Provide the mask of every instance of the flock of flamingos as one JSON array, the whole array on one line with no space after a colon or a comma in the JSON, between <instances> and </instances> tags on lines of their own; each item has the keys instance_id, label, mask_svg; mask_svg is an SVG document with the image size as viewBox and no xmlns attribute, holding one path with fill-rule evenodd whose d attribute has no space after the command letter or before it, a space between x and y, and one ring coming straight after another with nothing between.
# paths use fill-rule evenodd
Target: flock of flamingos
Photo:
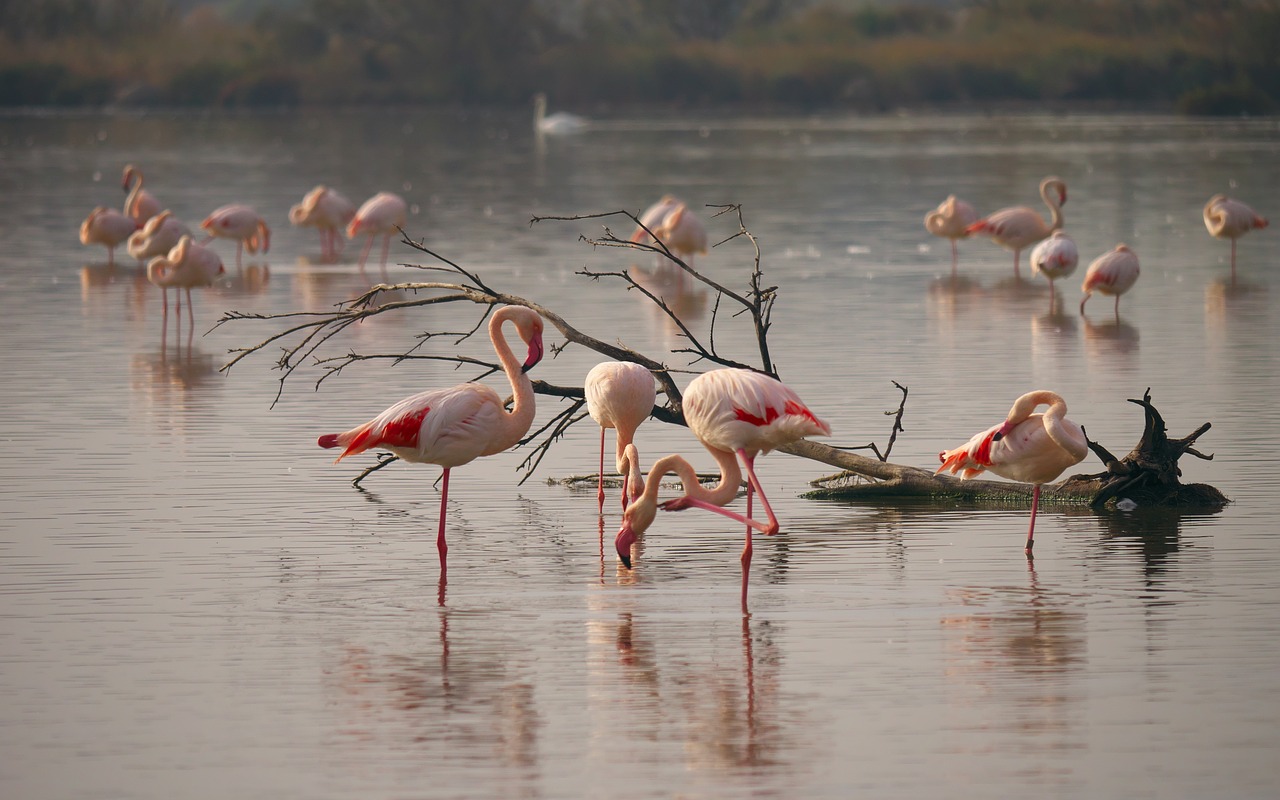
<instances>
[{"instance_id":1,"label":"flock of flamingos","mask_svg":"<svg viewBox=\"0 0 1280 800\"><path fill-rule=\"evenodd\" d=\"M832 433L828 424L814 414L791 388L765 374L730 367L712 370L696 377L683 392L682 411L692 433L718 463L721 479L711 488L700 483L693 465L679 455L663 456L643 475L635 440L637 430L655 408L656 392L653 374L635 362L606 361L591 369L584 382L587 409L601 429L598 510L603 514L605 431L616 430L616 470L622 477L622 522L614 544L623 567L631 569L634 542L651 526L659 510L706 509L745 525L741 596L745 611L753 530L771 536L781 529L755 470L755 457L801 438ZM442 582L446 571L446 510L451 468L510 449L529 431L535 414L535 395L528 373L543 358L543 319L528 307L505 306L492 315L488 335L514 395L510 408L495 390L478 382L426 391L401 400L367 422L346 431L319 437L320 448L342 448L337 460L372 449L389 451L407 462L433 464L443 468L437 541ZM146 266L147 279L163 289L166 316L169 288L185 290L189 314L191 288L211 285L225 268L209 244L215 237L237 241L237 265L244 250L266 253L270 243L270 227L252 207L238 204L217 208L199 226L206 234L202 243L143 187L143 174L133 164L124 168L122 185L128 196L122 210L96 207L80 227L81 243L107 246L109 263L119 244ZM970 479L986 471L1034 486L1025 554L1030 560L1040 488L1086 457L1088 450L1082 428L1066 417L1066 402L1053 391L1039 390L1018 397L1005 419L956 448L941 452L939 470ZM1078 264L1078 249L1062 229L1066 184L1052 175L1040 183L1040 194L1051 213L1048 221L1030 207L1009 207L980 218L969 203L951 196L924 218L928 232L951 240L954 271L957 240L981 234L1014 253L1014 276L1018 276L1021 250L1036 245L1029 256L1033 271L1053 281L1072 275ZM368 237L360 257L361 270L378 235L383 237L382 262L384 269L391 235L405 224L406 201L388 191L376 194L358 208L333 188L317 186L288 212L291 224L319 229L323 257L334 259L343 245L340 235ZM668 195L641 215L632 241L659 238L673 254L689 260L708 249L705 228L684 203ZM1093 292L1115 296L1117 316L1120 296L1134 285L1140 272L1137 255L1122 243L1090 264L1084 280L1080 312ZM1269 223L1243 203L1217 194L1204 206L1203 217L1210 235L1230 240L1233 279L1237 238ZM681 496L659 503L659 486L666 475L676 475L683 487ZM528 350L523 361L514 353L503 329L509 322ZM726 508L736 498L746 472L746 514ZM752 503L757 493L767 521L753 518Z\"/></svg>"}]
</instances>

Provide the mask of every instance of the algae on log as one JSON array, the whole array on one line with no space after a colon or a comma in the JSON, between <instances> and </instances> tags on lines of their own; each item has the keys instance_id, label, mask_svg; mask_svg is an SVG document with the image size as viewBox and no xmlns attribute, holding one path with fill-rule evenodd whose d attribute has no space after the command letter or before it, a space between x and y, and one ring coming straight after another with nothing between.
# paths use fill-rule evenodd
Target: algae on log
<instances>
[{"instance_id":1,"label":"algae on log","mask_svg":"<svg viewBox=\"0 0 1280 800\"><path fill-rule=\"evenodd\" d=\"M1178 460L1184 453L1210 461L1213 456L1200 453L1192 445L1212 425L1207 422L1182 439L1169 439L1163 418L1151 403L1149 388L1141 400L1128 400L1143 407L1146 419L1144 432L1137 446L1121 460L1101 445L1089 440L1089 447L1107 466L1102 473L1074 475L1062 482L1042 486L1041 502L1088 504L1096 508L1126 498L1142 506L1220 508L1230 501L1217 488L1203 484L1181 484ZM816 488L802 496L813 499L857 499L903 497L947 498L985 501L1032 498L1033 485L1007 481L963 480L914 467L889 463L845 452L815 441L804 440L779 448L781 451L826 463L845 470L810 482Z\"/></svg>"}]
</instances>

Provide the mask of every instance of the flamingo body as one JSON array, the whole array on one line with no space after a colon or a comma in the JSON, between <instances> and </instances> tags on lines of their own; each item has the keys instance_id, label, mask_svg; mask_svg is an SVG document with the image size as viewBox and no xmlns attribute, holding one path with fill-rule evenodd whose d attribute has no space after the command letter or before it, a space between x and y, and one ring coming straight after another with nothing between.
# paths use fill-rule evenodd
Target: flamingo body
<instances>
[{"instance_id":1,"label":"flamingo body","mask_svg":"<svg viewBox=\"0 0 1280 800\"><path fill-rule=\"evenodd\" d=\"M1133 287L1140 274L1139 262L1136 254L1126 244L1119 244L1116 248L1093 261L1088 268L1082 287L1084 294L1079 310L1083 315L1085 304L1093 292L1114 296L1117 317L1120 296Z\"/></svg>"},{"instance_id":2,"label":"flamingo body","mask_svg":"<svg viewBox=\"0 0 1280 800\"><path fill-rule=\"evenodd\" d=\"M172 211L164 210L151 218L138 230L129 237L127 243L127 250L131 256L144 263L157 256L167 254L180 240L183 235L190 236L192 232L188 226L173 216Z\"/></svg>"},{"instance_id":3,"label":"flamingo body","mask_svg":"<svg viewBox=\"0 0 1280 800\"><path fill-rule=\"evenodd\" d=\"M270 244L270 230L265 221L252 207L241 204L231 204L216 209L201 223L201 227L208 235L206 242L216 238L226 238L237 242L237 264L240 263L242 251L246 249L251 253L268 252Z\"/></svg>"},{"instance_id":4,"label":"flamingo body","mask_svg":"<svg viewBox=\"0 0 1280 800\"><path fill-rule=\"evenodd\" d=\"M348 198L336 190L323 185L318 185L305 195L301 202L290 209L289 216L290 221L294 226L315 228L320 232L322 256L328 258L336 256L341 242L339 235L356 215L356 207Z\"/></svg>"},{"instance_id":5,"label":"flamingo body","mask_svg":"<svg viewBox=\"0 0 1280 800\"><path fill-rule=\"evenodd\" d=\"M979 220L979 215L971 204L950 194L937 208L926 215L924 221L924 226L929 233L950 240L953 271L957 262L957 241L970 236L969 227Z\"/></svg>"},{"instance_id":6,"label":"flamingo body","mask_svg":"<svg viewBox=\"0 0 1280 800\"><path fill-rule=\"evenodd\" d=\"M647 209L639 218L641 225L637 227L631 238L632 242L643 243L652 240L646 228L651 231L675 256L691 260L694 255L707 253L708 241L706 229L701 220L689 210L686 204L671 195L667 195Z\"/></svg>"},{"instance_id":7,"label":"flamingo body","mask_svg":"<svg viewBox=\"0 0 1280 800\"><path fill-rule=\"evenodd\" d=\"M507 305L494 314L489 323L490 338L516 398L511 411L505 410L503 400L494 389L475 383L466 383L450 388L423 392L399 401L368 422L345 432L320 436L317 443L324 448L344 448L336 460L374 448L389 450L408 462L434 464L444 468L437 544L442 572L446 566L447 545L445 539L446 508L449 471L482 456L492 455L513 447L529 429L535 413L534 390L526 372L543 358L542 319L530 309ZM528 355L522 365L504 338L502 327L509 320L528 347Z\"/></svg>"},{"instance_id":8,"label":"flamingo body","mask_svg":"<svg viewBox=\"0 0 1280 800\"><path fill-rule=\"evenodd\" d=\"M114 249L129 238L138 228L137 221L114 209L98 206L82 222L79 234L80 242L85 245L101 245L107 248L109 264L114 264Z\"/></svg>"},{"instance_id":9,"label":"flamingo body","mask_svg":"<svg viewBox=\"0 0 1280 800\"><path fill-rule=\"evenodd\" d=\"M380 192L364 202L351 219L347 227L347 238L354 238L363 234L369 237L362 251L359 264L362 270L374 240L379 235L383 235L382 265L384 269L389 249L390 236L405 226L407 215L407 205L403 198L391 192Z\"/></svg>"},{"instance_id":10,"label":"flamingo body","mask_svg":"<svg viewBox=\"0 0 1280 800\"><path fill-rule=\"evenodd\" d=\"M134 165L130 164L125 166L122 175L122 187L126 194L126 199L123 209L123 213L141 224L162 211L164 206L144 187L144 176L141 170Z\"/></svg>"},{"instance_id":11,"label":"flamingo body","mask_svg":"<svg viewBox=\"0 0 1280 800\"><path fill-rule=\"evenodd\" d=\"M168 289L173 288L185 291L187 301L188 313L192 314L191 289L211 285L225 270L221 260L215 251L194 241L190 235L184 235L166 255L153 257L147 266L148 281L162 289L164 300L164 314L168 313ZM181 298L179 297L178 310L181 314ZM191 323L195 324L192 316Z\"/></svg>"},{"instance_id":12,"label":"flamingo body","mask_svg":"<svg viewBox=\"0 0 1280 800\"><path fill-rule=\"evenodd\" d=\"M1067 408L1062 396L1050 391L1040 390L1024 394L1017 399L1003 422L975 435L962 446L938 454L941 464L937 471L960 475L961 479L969 479L988 471L1009 479L1034 485L1031 521L1025 551L1030 558L1033 545L1034 525L1041 485L1056 479L1067 469L1083 460L1088 455L1088 445L1082 428L1065 417ZM1033 413L1041 404L1049 407L1044 414Z\"/></svg>"},{"instance_id":13,"label":"flamingo body","mask_svg":"<svg viewBox=\"0 0 1280 800\"><path fill-rule=\"evenodd\" d=\"M625 451L633 442L636 430L651 414L657 396L653 375L648 369L634 362L608 361L597 365L588 372L584 382L584 391L588 412L601 428L599 502L603 509L603 474L604 430L611 428L616 429L616 467L618 472L624 475L623 507L632 499L632 494L642 491L642 487L632 487L629 478L629 461Z\"/></svg>"},{"instance_id":14,"label":"flamingo body","mask_svg":"<svg viewBox=\"0 0 1280 800\"><path fill-rule=\"evenodd\" d=\"M1054 280L1072 275L1078 265L1078 247L1062 230L1057 230L1048 238L1036 245L1031 254L1030 258L1033 274L1043 274L1049 281L1052 297L1054 293Z\"/></svg>"},{"instance_id":15,"label":"flamingo body","mask_svg":"<svg viewBox=\"0 0 1280 800\"><path fill-rule=\"evenodd\" d=\"M1052 232L1061 228L1064 222L1060 207L1067 201L1066 183L1056 176L1049 176L1042 180L1039 193L1051 212L1051 219L1047 222L1033 209L1024 206L1001 209L967 227L966 232L970 234L978 233L987 236L998 245L1014 252L1014 275L1019 276L1019 260L1021 250L1049 236Z\"/></svg>"},{"instance_id":16,"label":"flamingo body","mask_svg":"<svg viewBox=\"0 0 1280 800\"><path fill-rule=\"evenodd\" d=\"M1203 210L1203 219L1208 232L1217 239L1231 239L1231 264L1233 278L1235 273L1236 241L1251 230L1266 228L1269 223L1267 219L1259 215L1245 203L1218 193L1209 199Z\"/></svg>"}]
</instances>

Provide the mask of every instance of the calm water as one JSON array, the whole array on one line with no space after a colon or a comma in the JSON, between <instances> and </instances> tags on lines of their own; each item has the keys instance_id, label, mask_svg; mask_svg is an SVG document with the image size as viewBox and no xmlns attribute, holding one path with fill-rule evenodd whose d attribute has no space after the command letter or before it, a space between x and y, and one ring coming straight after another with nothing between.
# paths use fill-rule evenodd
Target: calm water
<instances>
[{"instance_id":1,"label":"calm water","mask_svg":"<svg viewBox=\"0 0 1280 800\"><path fill-rule=\"evenodd\" d=\"M0 470L0 794L7 798L804 797L1273 797L1280 788L1280 623L1276 395L1280 236L1268 229L1241 240L1237 283L1229 282L1228 246L1206 235L1199 211L1211 193L1230 192L1279 218L1280 127L1273 121L1202 122L1132 117L612 118L580 137L535 143L525 115L370 112L332 117L0 117L0 249L8 456ZM673 327L619 283L575 274L628 268L629 253L582 244L600 223L529 222L530 216L641 208L668 191L695 204L741 203L779 297L770 344L782 375L832 427L837 445L885 444L900 382L911 392L893 460L921 466L1003 416L1016 395L1039 386L1059 390L1092 437L1123 454L1141 435L1141 410L1125 401L1150 388L1175 437L1212 421L1184 477L1214 483L1235 501L1217 515L1045 509L1033 572L1020 552L1027 510L826 503L798 498L828 468L777 454L759 462L784 535L757 540L749 617L738 609L738 526L693 512L658 519L633 574L618 570L610 545L619 520L614 489L600 524L593 494L547 481L593 470L596 428L577 425L522 485L518 451L457 469L450 493L451 570L444 598L432 540L438 506L437 469L396 464L354 490L348 481L371 460L334 466L314 438L362 421L406 394L475 377L437 363L359 363L313 390L321 371L308 367L290 381L275 408L274 350L219 374L229 349L259 342L281 323L235 323L204 334L223 311L324 310L366 288L350 246L339 264L319 264L316 236L288 227L287 208L321 181L359 201L379 190L399 191L413 204L410 233L499 288L558 308L581 330L685 365ZM273 249L235 269L234 248L219 244L229 276L196 298L195 336L162 323L160 296L122 251L117 269L77 241L78 224L95 204L119 205L121 167L141 165L150 190L191 225L229 201L253 204L273 223ZM922 215L953 191L983 209L1038 203L1037 182L1051 172L1068 181L1067 226L1083 256L1056 314L1042 285L1013 283L1010 254L985 241L965 242L954 281L946 243L923 232ZM327 354L403 351L423 329L470 330L476 309L440 308L373 319L336 340ZM1106 297L1075 314L1085 264L1123 240L1140 254L1143 276L1114 317ZM650 421L638 438L646 463L669 451L712 465L688 432ZM698 262L717 279L743 290L752 252L737 239ZM572 347L539 365L538 378L574 384L599 357ZM720 315L716 345L745 360L753 354L744 321ZM714 297L667 293L702 331L715 315ZM487 342L430 341L425 352L487 355ZM708 222L715 242L736 230L722 218ZM392 264L391 279L431 277ZM562 406L540 398L540 423ZM401 244L392 260L424 263Z\"/></svg>"}]
</instances>

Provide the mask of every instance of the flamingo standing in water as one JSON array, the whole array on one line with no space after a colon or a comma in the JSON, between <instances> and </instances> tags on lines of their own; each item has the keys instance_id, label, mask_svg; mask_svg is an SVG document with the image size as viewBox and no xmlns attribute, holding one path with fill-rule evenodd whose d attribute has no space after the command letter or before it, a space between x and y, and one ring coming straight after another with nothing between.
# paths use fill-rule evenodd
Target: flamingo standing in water
<instances>
[{"instance_id":1,"label":"flamingo standing in water","mask_svg":"<svg viewBox=\"0 0 1280 800\"><path fill-rule=\"evenodd\" d=\"M686 204L671 195L666 195L646 210L639 218L640 224L632 234L631 242L644 243L650 241L649 231L673 254L692 265L694 255L707 253L708 241L706 230L701 220L689 210Z\"/></svg>"},{"instance_id":2,"label":"flamingo standing in water","mask_svg":"<svg viewBox=\"0 0 1280 800\"><path fill-rule=\"evenodd\" d=\"M97 206L82 223L79 234L80 242L85 245L101 245L107 248L109 265L114 265L114 249L128 239L138 228L138 222L114 209Z\"/></svg>"},{"instance_id":3,"label":"flamingo standing in water","mask_svg":"<svg viewBox=\"0 0 1280 800\"><path fill-rule=\"evenodd\" d=\"M1033 275L1042 273L1048 280L1050 289L1051 307L1055 294L1054 280L1070 276L1078 266L1078 249L1074 242L1062 230L1057 230L1048 238L1039 243L1033 250L1030 257Z\"/></svg>"},{"instance_id":4,"label":"flamingo standing in water","mask_svg":"<svg viewBox=\"0 0 1280 800\"><path fill-rule=\"evenodd\" d=\"M1270 222L1244 203L1221 194L1217 194L1210 198L1203 210L1203 219L1209 233L1216 238L1228 238L1231 242L1231 259L1232 281L1235 282L1236 252L1237 239L1254 229L1266 228Z\"/></svg>"},{"instance_id":5,"label":"flamingo standing in water","mask_svg":"<svg viewBox=\"0 0 1280 800\"><path fill-rule=\"evenodd\" d=\"M149 281L163 290L163 313L167 319L168 307L167 293L169 288L185 290L190 325L194 328L194 316L191 298L191 288L212 285L216 278L225 272L222 262L215 251L193 241L191 235L184 235L166 256L156 256L147 264L147 276ZM182 303L180 294L177 301L177 314L181 314Z\"/></svg>"},{"instance_id":6,"label":"flamingo standing in water","mask_svg":"<svg viewBox=\"0 0 1280 800\"><path fill-rule=\"evenodd\" d=\"M944 202L925 216L924 225L927 231L936 236L950 239L952 263L952 273L955 273L958 261L958 240L970 237L968 228L979 220L979 215L970 203L950 195Z\"/></svg>"},{"instance_id":7,"label":"flamingo standing in water","mask_svg":"<svg viewBox=\"0 0 1280 800\"><path fill-rule=\"evenodd\" d=\"M1040 185L1040 195L1050 210L1051 218L1048 223L1035 210L1024 206L1001 209L967 227L966 234L980 233L987 236L1003 248L1014 251L1014 278L1020 278L1019 260L1021 251L1027 247L1040 241L1062 227L1064 220L1060 207L1068 200L1066 183L1054 175L1043 179Z\"/></svg>"},{"instance_id":8,"label":"flamingo standing in water","mask_svg":"<svg viewBox=\"0 0 1280 800\"><path fill-rule=\"evenodd\" d=\"M648 418L654 407L656 392L653 375L648 369L634 362L606 361L595 366L588 373L583 384L588 412L600 427L600 471L598 487L598 513L602 513L604 498L603 477L606 428L616 428L616 469L624 477L622 497L623 510L642 490L642 486L632 486L630 478L632 464L627 455L627 447L632 444L636 430Z\"/></svg>"},{"instance_id":9,"label":"flamingo standing in water","mask_svg":"<svg viewBox=\"0 0 1280 800\"><path fill-rule=\"evenodd\" d=\"M500 453L514 446L528 430L536 413L532 383L526 373L543 358L543 322L536 312L519 306L505 306L492 316L488 328L491 341L514 394L514 404L510 412L505 411L503 398L494 390L479 383L467 383L445 389L426 391L399 401L370 421L346 432L319 436L318 445L324 448L345 448L335 461L371 449L385 449L407 462L436 464L443 468L437 543L442 579L447 566L446 515L450 471L479 457ZM501 327L509 320L528 347L527 357L522 365L507 343Z\"/></svg>"},{"instance_id":10,"label":"flamingo standing in water","mask_svg":"<svg viewBox=\"0 0 1280 800\"><path fill-rule=\"evenodd\" d=\"M167 254L180 240L183 235L192 236L190 228L179 220L167 209L151 218L138 230L129 237L127 243L127 250L131 256L144 263L155 257Z\"/></svg>"},{"instance_id":11,"label":"flamingo standing in water","mask_svg":"<svg viewBox=\"0 0 1280 800\"><path fill-rule=\"evenodd\" d=\"M406 225L407 205L401 196L388 192L380 192L364 202L351 220L347 228L347 238L353 238L361 234L368 234L368 240L362 250L359 265L362 271L375 238L380 234L384 237L381 261L381 267L384 271L389 251L390 236Z\"/></svg>"},{"instance_id":12,"label":"flamingo standing in water","mask_svg":"<svg viewBox=\"0 0 1280 800\"><path fill-rule=\"evenodd\" d=\"M141 224L162 211L163 207L160 203L149 191L144 188L144 176L140 169L130 163L124 167L122 175L122 187L126 194L126 199L123 209L124 214Z\"/></svg>"},{"instance_id":13,"label":"flamingo standing in water","mask_svg":"<svg viewBox=\"0 0 1280 800\"><path fill-rule=\"evenodd\" d=\"M1005 421L972 437L965 445L938 454L942 463L936 473L947 471L964 479L972 478L987 470L1011 480L1034 484L1030 524L1025 547L1027 559L1032 559L1034 528L1042 484L1055 480L1068 468L1081 462L1089 452L1083 428L1064 417L1068 408L1062 397L1052 391L1040 390L1024 394L1015 401ZM1048 410L1042 414L1033 413L1040 405L1048 405Z\"/></svg>"},{"instance_id":14,"label":"flamingo standing in water","mask_svg":"<svg viewBox=\"0 0 1280 800\"><path fill-rule=\"evenodd\" d=\"M725 368L704 373L693 380L686 389L682 402L685 419L691 430L721 467L721 482L709 491L700 486L691 466L681 456L669 456L658 460L650 471L643 495L626 509L615 546L624 566L630 568L630 551L637 534L645 530L652 521L657 506L656 495L663 475L673 472L681 477L685 495L660 505L663 510L676 511L695 507L717 512L746 524L746 541L740 560L743 568L742 603L745 610L752 545L752 528L772 536L781 528L754 470L755 456L811 435L830 435L830 426L815 416L793 390L772 377L745 369ZM740 458L748 480L748 508L746 517L722 508L735 497L741 480ZM770 522L766 523L751 519L751 491L757 492Z\"/></svg>"},{"instance_id":15,"label":"flamingo standing in water","mask_svg":"<svg viewBox=\"0 0 1280 800\"><path fill-rule=\"evenodd\" d=\"M266 254L270 245L270 230L265 221L252 207L241 204L230 204L216 209L201 224L201 228L207 232L206 244L214 238L225 238L237 241L237 268L241 265L242 252L246 249L253 255L260 251Z\"/></svg>"},{"instance_id":16,"label":"flamingo standing in water","mask_svg":"<svg viewBox=\"0 0 1280 800\"><path fill-rule=\"evenodd\" d=\"M1082 287L1084 294L1080 307L1080 313L1084 315L1084 307L1093 292L1115 296L1115 314L1118 322L1118 307L1120 296L1129 290L1136 282L1140 273L1138 257L1126 244L1119 244L1113 250L1094 260L1088 268Z\"/></svg>"},{"instance_id":17,"label":"flamingo standing in water","mask_svg":"<svg viewBox=\"0 0 1280 800\"><path fill-rule=\"evenodd\" d=\"M319 184L305 195L302 201L290 209L289 220L294 226L318 228L321 241L321 257L325 259L335 259L342 246L340 234L356 215L356 207L349 199L336 190Z\"/></svg>"}]
</instances>

